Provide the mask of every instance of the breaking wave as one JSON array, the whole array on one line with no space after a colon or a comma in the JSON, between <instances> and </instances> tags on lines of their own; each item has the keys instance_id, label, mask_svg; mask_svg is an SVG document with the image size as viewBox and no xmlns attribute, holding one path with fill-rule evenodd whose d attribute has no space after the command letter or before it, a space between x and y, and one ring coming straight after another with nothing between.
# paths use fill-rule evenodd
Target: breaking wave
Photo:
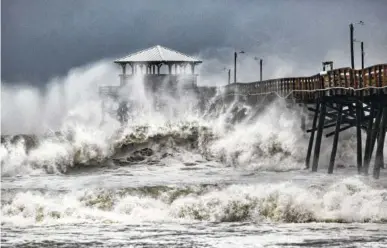
<instances>
[{"instance_id":1,"label":"breaking wave","mask_svg":"<svg viewBox=\"0 0 387 248\"><path fill-rule=\"evenodd\" d=\"M158 95L157 99L152 96L146 95L140 78L128 89L122 89L121 94L127 96L131 103L128 123L122 126L113 115L107 115L102 123L101 102L97 92L98 86L109 81L115 70L103 62L70 71L67 77L50 82L46 95L42 96L29 88L19 90L7 87L2 90L2 96L7 102L2 113L2 129L14 133L36 132L36 135L2 135L0 150L1 168L1 176L7 176L50 173L69 173L73 168L133 164L159 160L164 156L173 155L177 153L194 152L206 159L220 161L226 166L242 166L263 169L281 170L298 169L302 167L300 149L305 149L306 139L299 129L299 114L295 111L286 110L285 104L280 101L271 104L269 108L258 115L250 107L239 101L234 101L227 105L220 105L211 100L204 110L199 106L197 96L184 93L184 97L176 99L167 95ZM114 108L115 101L106 103ZM27 97L11 97L20 94ZM21 113L16 116L11 113ZM163 105L157 104L161 100ZM56 100L51 104L52 99Z\"/></svg>"},{"instance_id":2,"label":"breaking wave","mask_svg":"<svg viewBox=\"0 0 387 248\"><path fill-rule=\"evenodd\" d=\"M134 223L150 221L184 221L237 222L277 222L292 223L315 222L378 222L387 223L387 190L372 188L357 178L349 178L327 186L315 186L303 187L290 182L277 184L235 185L220 185L172 186L152 186L136 188L110 189L93 189L68 192L55 192L35 191L19 192L3 191L2 214L2 223L16 223L20 225L40 224L81 223L97 222L106 223Z\"/></svg>"},{"instance_id":3,"label":"breaking wave","mask_svg":"<svg viewBox=\"0 0 387 248\"><path fill-rule=\"evenodd\" d=\"M83 123L67 124L60 132L38 136L2 136L0 151L2 176L10 176L22 174L63 173L70 172L73 168L107 166L123 166L138 163L156 162L167 156L187 152L194 152L206 159L220 162L225 166L230 166L260 170L285 171L303 168L308 138L300 128L299 117L297 110L287 109L282 102L275 102L252 121L247 119L230 125L227 118L230 113L226 113L217 118L208 118L193 115L188 118L171 120L165 119L140 119L122 127L118 126L109 130L109 126L88 126ZM354 152L356 148L355 138L350 135L342 139L347 139L338 150L337 163L347 166L355 164ZM329 152L329 140L325 140L322 147L321 164L326 164Z\"/></svg>"},{"instance_id":4,"label":"breaking wave","mask_svg":"<svg viewBox=\"0 0 387 248\"><path fill-rule=\"evenodd\" d=\"M289 170L302 169L309 137L300 128L301 110L299 106L288 107L285 101L279 100L262 103L260 106L250 106L241 99L235 99L225 104L214 98L209 98L203 107L196 94L179 93L177 99L167 94L158 94L157 98L146 94L141 78L128 88L122 89L121 95L125 95L131 103L128 123L122 127L114 115L107 115L102 123L101 102L98 93L98 85L109 84L116 76L116 71L109 63L102 61L71 70L66 77L52 80L48 85L45 95L41 95L37 90L26 87L19 89L6 86L2 88L2 105L2 121L3 134L9 132L8 136L2 135L0 150L1 168L1 175L6 176L48 173L68 173L74 168L143 163L160 160L164 156L188 151L197 153L205 159L218 161L226 166L230 166L261 170L285 171ZM353 132L342 133L340 139L345 140L339 147L336 162L344 166L350 166L355 164L353 153L356 148ZM320 156L322 165L327 164L331 139L324 139ZM36 135L10 135L16 133L36 133ZM115 106L115 102L108 102L108 106Z\"/></svg>"},{"instance_id":5,"label":"breaking wave","mask_svg":"<svg viewBox=\"0 0 387 248\"><path fill-rule=\"evenodd\" d=\"M148 122L148 124L137 125L134 123L117 129L113 132L106 132L102 129L78 125L68 126L58 134L50 135L46 137L16 136L3 137L1 146L2 176L10 176L22 173L65 173L75 167L100 166L111 163L121 165L146 162L150 160L158 160L164 156L187 151L195 152L208 160L215 160L221 162L226 166L232 166L271 170L286 170L302 168L304 153L299 151L306 150L307 139L299 128L295 112L284 112L282 106L274 106L253 122L239 122L230 127L225 120L217 119L201 119L197 117L186 120Z\"/></svg>"},{"instance_id":6,"label":"breaking wave","mask_svg":"<svg viewBox=\"0 0 387 248\"><path fill-rule=\"evenodd\" d=\"M224 104L218 99L211 98L204 107L196 95L188 95L175 99L167 95L146 96L140 79L132 86L121 93L129 98L130 110L127 123L122 124L117 121L114 110L102 118L101 103L96 88L117 76L111 67L103 63L72 71L65 78L52 82L44 98L28 88L20 91L6 88L1 92L8 105L2 104L2 128L9 131L9 135L2 135L0 148L1 176L6 188L1 188L1 226L55 225L85 223L107 224L114 223L175 222L250 222L254 223L363 222L387 223L387 190L370 185L364 178L352 177L332 183L326 182L321 183L289 181L287 177L290 173L274 173L303 169L308 140L308 136L301 128L301 115L305 115L298 105L290 106L282 99L270 101L259 107L249 105L241 99L234 99ZM349 167L356 164L356 140L353 132L349 130L340 134L341 140L336 159L337 168ZM327 166L332 139L323 139L320 155L320 166ZM247 184L241 184L247 174L258 175ZM100 174L106 176L107 182L100 183ZM108 101L107 105L114 109L116 103ZM62 104L50 104L53 98ZM261 180L269 173L268 180ZM311 118L306 118L308 127ZM172 181L179 185L168 185ZM136 178L128 176L137 173ZM280 181L273 179L280 175ZM21 113L17 117L11 113ZM27 133L20 136L14 133ZM188 178L197 175L195 179Z\"/></svg>"},{"instance_id":7,"label":"breaking wave","mask_svg":"<svg viewBox=\"0 0 387 248\"><path fill-rule=\"evenodd\" d=\"M90 125L84 122L71 120L66 123L59 132L37 136L2 136L0 151L2 176L10 176L22 174L61 173L67 173L74 168L104 166L110 165L123 166L136 163L156 162L166 156L187 152L195 152L205 159L218 161L226 166L230 166L261 170L283 171L299 169L303 168L308 139L300 128L300 115L297 109L287 109L284 102L279 101L271 103L267 109L252 119L244 118L230 126L230 119L235 118L235 112L230 108L218 113L216 118L190 113L171 119L161 116L155 117L151 115L138 116L124 126L108 124L101 125ZM345 165L351 165L355 164L353 153L356 147L355 139L350 134L343 138L347 140L338 151L337 163ZM329 141L325 140L321 154L322 165L327 162L329 150ZM113 124L118 124L113 120Z\"/></svg>"}]
</instances>

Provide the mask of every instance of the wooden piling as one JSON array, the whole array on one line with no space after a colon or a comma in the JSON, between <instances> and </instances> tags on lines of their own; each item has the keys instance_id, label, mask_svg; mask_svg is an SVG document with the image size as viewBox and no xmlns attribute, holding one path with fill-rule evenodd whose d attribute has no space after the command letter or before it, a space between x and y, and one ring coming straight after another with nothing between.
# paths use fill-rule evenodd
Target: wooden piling
<instances>
[{"instance_id":1,"label":"wooden piling","mask_svg":"<svg viewBox=\"0 0 387 248\"><path fill-rule=\"evenodd\" d=\"M312 168L312 171L315 172L317 171L319 158L320 152L321 142L324 124L326 111L326 105L325 101L321 101L321 111L319 117L319 121L317 129L317 133L315 146L314 153Z\"/></svg>"},{"instance_id":2,"label":"wooden piling","mask_svg":"<svg viewBox=\"0 0 387 248\"><path fill-rule=\"evenodd\" d=\"M362 170L362 141L361 130L362 112L362 105L358 100L356 103L356 124L357 142L357 163L358 173L360 174Z\"/></svg>"},{"instance_id":3,"label":"wooden piling","mask_svg":"<svg viewBox=\"0 0 387 248\"><path fill-rule=\"evenodd\" d=\"M313 119L311 132L309 142L306 159L306 164L305 164L307 169L311 168L310 167L310 161L311 153L313 145L315 132L317 121L319 113L320 105L319 100L317 100L314 117Z\"/></svg>"},{"instance_id":4,"label":"wooden piling","mask_svg":"<svg viewBox=\"0 0 387 248\"><path fill-rule=\"evenodd\" d=\"M379 131L379 135L377 147L376 152L375 163L373 173L373 177L376 179L378 179L380 175L380 169L382 166L384 162L383 155L384 142L386 134L387 118L387 107L384 107L383 112L383 116L381 122Z\"/></svg>"},{"instance_id":5,"label":"wooden piling","mask_svg":"<svg viewBox=\"0 0 387 248\"><path fill-rule=\"evenodd\" d=\"M369 166L371 159L371 150L372 134L374 117L375 105L372 101L368 117L369 118L368 121L366 137L365 151L364 155L363 172L368 171Z\"/></svg>"},{"instance_id":6,"label":"wooden piling","mask_svg":"<svg viewBox=\"0 0 387 248\"><path fill-rule=\"evenodd\" d=\"M335 132L333 142L331 155L330 159L330 163L328 169L328 174L332 174L333 172L336 154L337 152L337 147L340 130L342 113L342 104L338 104L338 112L337 116Z\"/></svg>"},{"instance_id":7,"label":"wooden piling","mask_svg":"<svg viewBox=\"0 0 387 248\"><path fill-rule=\"evenodd\" d=\"M382 105L380 104L378 104L379 108L377 111L377 116L376 114L375 122L372 129L371 134L371 139L368 154L368 159L371 160L377 137L379 132L379 128L383 112ZM364 174L367 175L369 174L369 164L368 162L368 166L364 168Z\"/></svg>"}]
</instances>

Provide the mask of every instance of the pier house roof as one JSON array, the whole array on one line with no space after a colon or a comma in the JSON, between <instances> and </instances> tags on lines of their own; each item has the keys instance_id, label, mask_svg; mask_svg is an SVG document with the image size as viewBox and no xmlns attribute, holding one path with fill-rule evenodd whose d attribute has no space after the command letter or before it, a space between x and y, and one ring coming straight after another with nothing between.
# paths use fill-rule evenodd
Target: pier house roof
<instances>
[{"instance_id":1,"label":"pier house roof","mask_svg":"<svg viewBox=\"0 0 387 248\"><path fill-rule=\"evenodd\" d=\"M116 63L124 64L125 63L166 63L164 64L173 63L189 63L198 64L203 62L193 57L171 49L158 45L152 47L142 50L136 52L114 61Z\"/></svg>"}]
</instances>

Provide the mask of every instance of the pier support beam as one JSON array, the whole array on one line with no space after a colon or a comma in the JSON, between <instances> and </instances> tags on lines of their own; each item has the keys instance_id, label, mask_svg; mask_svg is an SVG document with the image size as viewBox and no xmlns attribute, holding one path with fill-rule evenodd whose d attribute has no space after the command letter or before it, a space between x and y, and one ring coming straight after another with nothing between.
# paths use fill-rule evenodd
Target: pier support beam
<instances>
[{"instance_id":1,"label":"pier support beam","mask_svg":"<svg viewBox=\"0 0 387 248\"><path fill-rule=\"evenodd\" d=\"M314 138L316 127L318 116L319 115L320 103L318 102L317 101L316 105L314 117L313 119L311 132L309 142L306 158L306 165L305 163L306 169L309 169L310 165L311 152L313 147Z\"/></svg>"},{"instance_id":2,"label":"pier support beam","mask_svg":"<svg viewBox=\"0 0 387 248\"><path fill-rule=\"evenodd\" d=\"M342 113L342 106L340 103L338 106L338 114L336 122L336 126L335 131L331 154L329 167L328 168L328 174L332 174L333 172L335 160L336 155L337 151L337 147L340 130Z\"/></svg>"},{"instance_id":3,"label":"pier support beam","mask_svg":"<svg viewBox=\"0 0 387 248\"><path fill-rule=\"evenodd\" d=\"M379 109L378 109L374 124L371 133L371 138L368 155L367 159L370 161L372 156L376 141L379 132L379 128L382 117L383 111L381 104L379 104ZM367 175L369 174L369 166L370 162L368 162L366 166L365 164L364 170L364 174Z\"/></svg>"},{"instance_id":4,"label":"pier support beam","mask_svg":"<svg viewBox=\"0 0 387 248\"><path fill-rule=\"evenodd\" d=\"M364 154L363 173L366 173L366 170L368 173L369 163L370 165L372 151L371 148L372 137L373 125L374 117L375 105L372 101L370 111L368 117L367 131L366 138L365 150Z\"/></svg>"},{"instance_id":5,"label":"pier support beam","mask_svg":"<svg viewBox=\"0 0 387 248\"><path fill-rule=\"evenodd\" d=\"M378 179L380 175L380 169L383 165L384 162L383 155L384 142L386 134L387 118L387 107L384 107L383 111L383 115L380 126L379 133L378 142L376 152L375 163L373 173L373 177L376 179Z\"/></svg>"},{"instance_id":6,"label":"pier support beam","mask_svg":"<svg viewBox=\"0 0 387 248\"><path fill-rule=\"evenodd\" d=\"M319 159L321 143L322 136L325 118L326 110L326 105L325 101L321 101L321 110L319 118L319 123L318 123L316 140L314 152L314 156L313 160L312 171L315 172L317 171Z\"/></svg>"},{"instance_id":7,"label":"pier support beam","mask_svg":"<svg viewBox=\"0 0 387 248\"><path fill-rule=\"evenodd\" d=\"M356 123L357 141L357 163L358 173L360 174L362 170L362 141L361 130L362 112L362 104L358 101L356 104Z\"/></svg>"}]
</instances>

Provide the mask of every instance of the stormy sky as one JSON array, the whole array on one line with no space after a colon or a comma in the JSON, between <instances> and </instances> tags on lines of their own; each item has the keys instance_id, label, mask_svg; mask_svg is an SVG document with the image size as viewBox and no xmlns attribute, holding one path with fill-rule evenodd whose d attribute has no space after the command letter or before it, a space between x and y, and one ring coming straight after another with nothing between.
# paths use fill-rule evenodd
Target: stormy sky
<instances>
[{"instance_id":1,"label":"stormy sky","mask_svg":"<svg viewBox=\"0 0 387 248\"><path fill-rule=\"evenodd\" d=\"M115 58L153 45L160 44L190 54L200 56L204 61L203 67L221 63L211 69L232 65L233 49L244 49L249 57L261 56L272 69L282 63L293 63L302 72L304 68L320 69L322 60L334 60L336 67L349 66L349 23L361 20L365 22L365 26L356 26L355 33L356 39L364 41L366 50L366 66L387 61L387 1L383 0L315 0L268 0L264 1L252 0L129 0L1 0L1 79L3 83L10 84L26 83L36 86L44 86L51 78L64 75L72 68L105 58ZM356 46L356 53L360 54Z\"/></svg>"}]
</instances>

